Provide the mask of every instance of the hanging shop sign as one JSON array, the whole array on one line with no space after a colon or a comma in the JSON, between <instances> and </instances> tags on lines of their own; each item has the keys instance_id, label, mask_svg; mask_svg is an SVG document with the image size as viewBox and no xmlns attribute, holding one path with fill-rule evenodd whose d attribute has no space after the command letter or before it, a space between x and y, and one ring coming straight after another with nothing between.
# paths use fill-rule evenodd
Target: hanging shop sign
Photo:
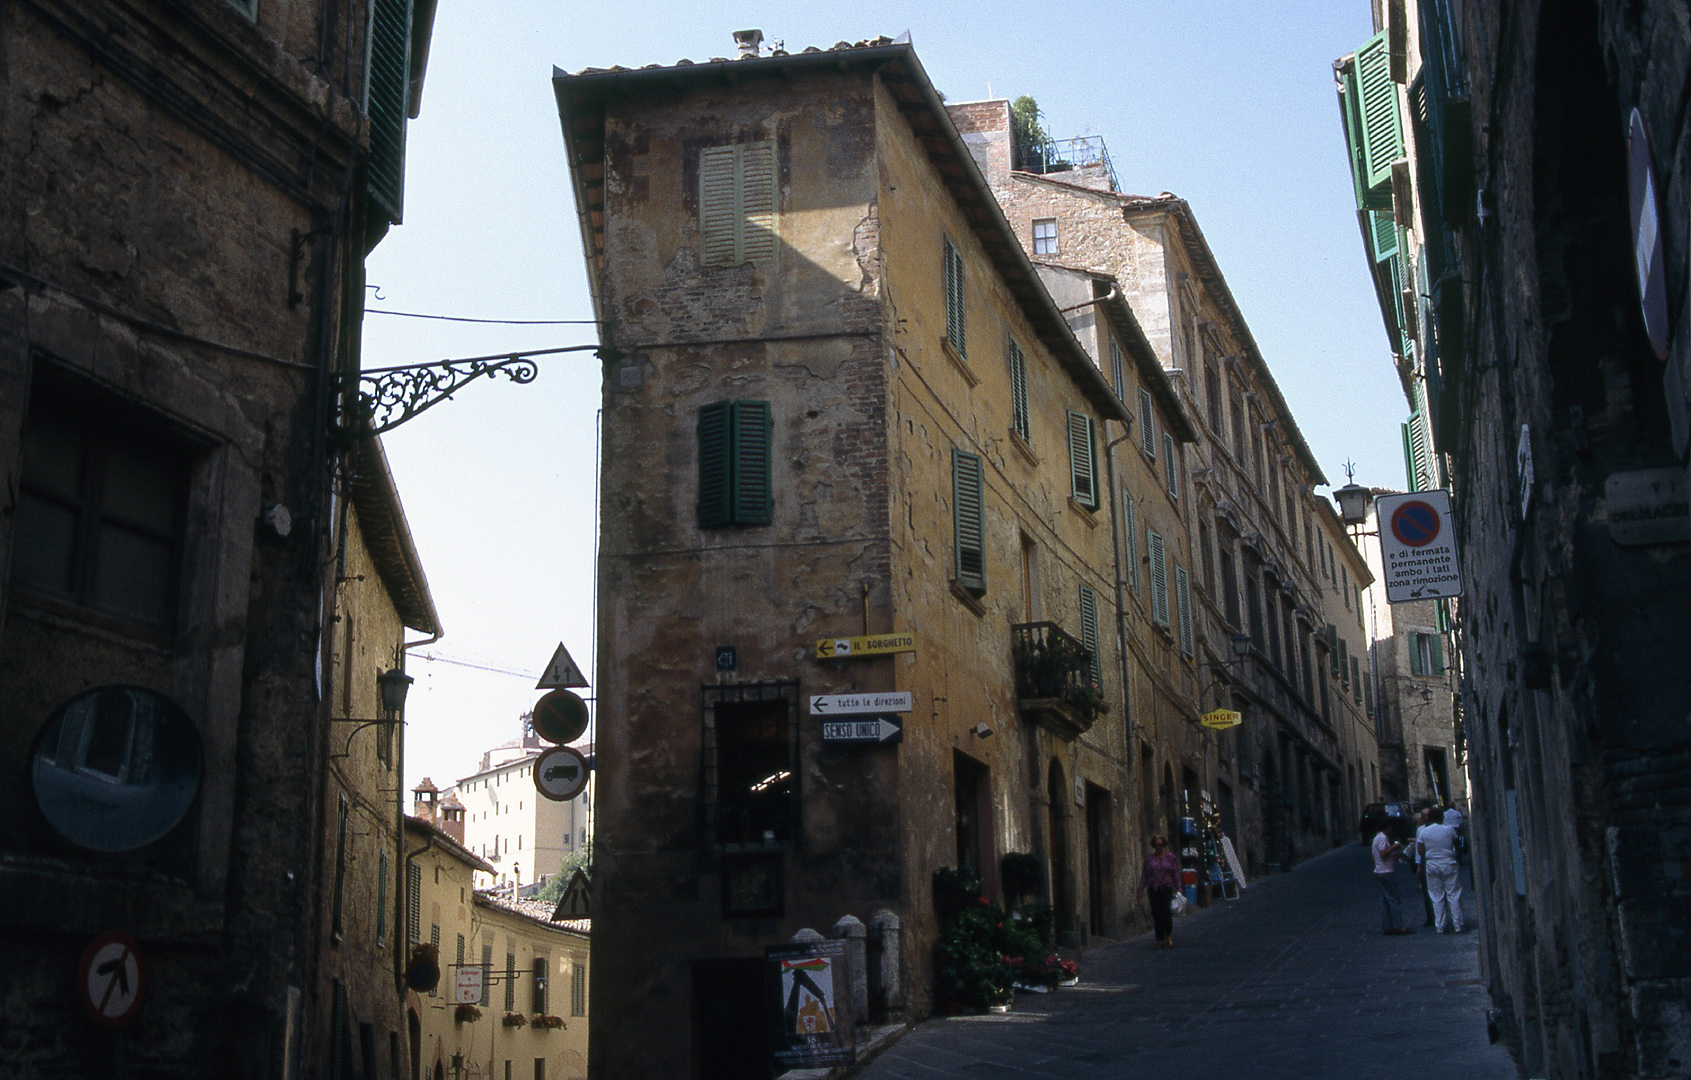
<instances>
[{"instance_id":1,"label":"hanging shop sign","mask_svg":"<svg viewBox=\"0 0 1691 1080\"><path fill-rule=\"evenodd\" d=\"M1462 589L1459 563L1448 492L1431 490L1403 495L1383 496L1376 499L1387 600L1394 603L1460 596Z\"/></svg>"},{"instance_id":2,"label":"hanging shop sign","mask_svg":"<svg viewBox=\"0 0 1691 1080\"><path fill-rule=\"evenodd\" d=\"M819 941L790 943L766 948L766 982L768 997L770 1044L774 1073L852 1063L855 1038L849 961L844 941Z\"/></svg>"},{"instance_id":3,"label":"hanging shop sign","mask_svg":"<svg viewBox=\"0 0 1691 1080\"><path fill-rule=\"evenodd\" d=\"M455 967L454 982L453 1003L460 1005L466 1004L474 1006L483 1000L484 970L480 965L465 965L461 964Z\"/></svg>"},{"instance_id":4,"label":"hanging shop sign","mask_svg":"<svg viewBox=\"0 0 1691 1080\"><path fill-rule=\"evenodd\" d=\"M1219 730L1225 730L1240 725L1242 721L1242 714L1238 711L1223 709L1215 709L1200 716L1200 722L1204 727Z\"/></svg>"},{"instance_id":5,"label":"hanging shop sign","mask_svg":"<svg viewBox=\"0 0 1691 1080\"><path fill-rule=\"evenodd\" d=\"M1628 147L1628 172L1635 269L1640 293L1641 312L1648 339L1658 359L1667 359L1669 338L1663 244L1661 235L1658 191L1647 132L1640 110L1633 108L1629 120Z\"/></svg>"},{"instance_id":6,"label":"hanging shop sign","mask_svg":"<svg viewBox=\"0 0 1691 1080\"><path fill-rule=\"evenodd\" d=\"M902 743L902 718L892 715L864 717L856 716L848 719L824 721L821 726L823 742L828 744L843 743L874 744Z\"/></svg>"},{"instance_id":7,"label":"hanging shop sign","mask_svg":"<svg viewBox=\"0 0 1691 1080\"><path fill-rule=\"evenodd\" d=\"M913 632L839 638L827 638L816 640L815 655L818 659L855 658L916 652Z\"/></svg>"}]
</instances>

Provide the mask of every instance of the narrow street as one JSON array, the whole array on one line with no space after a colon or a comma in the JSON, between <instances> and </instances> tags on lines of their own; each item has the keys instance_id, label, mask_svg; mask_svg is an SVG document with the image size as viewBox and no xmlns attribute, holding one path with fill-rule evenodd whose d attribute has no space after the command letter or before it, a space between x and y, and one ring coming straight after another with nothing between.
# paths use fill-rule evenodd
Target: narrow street
<instances>
[{"instance_id":1,"label":"narrow street","mask_svg":"<svg viewBox=\"0 0 1691 1080\"><path fill-rule=\"evenodd\" d=\"M862 1072L863 1080L962 1078L1163 1078L1218 1077L1378 1080L1462 1077L1466 1080L1513 1080L1517 1073L1503 1048L1487 1044L1470 891L1464 883L1469 932L1442 936L1423 928L1411 937L1384 937L1366 848L1354 843L1252 886L1241 898L1176 921L1174 950L1155 951L1150 935L1090 951L1083 960L1081 985L1046 995L1019 993L1011 1014L935 1019L922 1025ZM1411 875L1403 871L1400 882L1414 927L1422 922Z\"/></svg>"}]
</instances>

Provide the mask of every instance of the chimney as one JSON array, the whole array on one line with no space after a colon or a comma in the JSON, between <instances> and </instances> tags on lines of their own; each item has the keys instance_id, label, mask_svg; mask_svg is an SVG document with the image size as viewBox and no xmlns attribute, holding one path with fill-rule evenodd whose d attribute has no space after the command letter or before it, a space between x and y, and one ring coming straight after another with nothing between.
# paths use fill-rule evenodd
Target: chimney
<instances>
[{"instance_id":1,"label":"chimney","mask_svg":"<svg viewBox=\"0 0 1691 1080\"><path fill-rule=\"evenodd\" d=\"M439 808L442 820L436 823L445 833L461 844L464 842L464 821L465 809L457 797L455 789L448 791L439 804Z\"/></svg>"},{"instance_id":2,"label":"chimney","mask_svg":"<svg viewBox=\"0 0 1691 1080\"><path fill-rule=\"evenodd\" d=\"M438 825L437 806L439 790L427 776L413 789L415 798L414 816L433 825Z\"/></svg>"},{"instance_id":3,"label":"chimney","mask_svg":"<svg viewBox=\"0 0 1691 1080\"><path fill-rule=\"evenodd\" d=\"M739 51L737 59L757 58L760 54L760 48L764 38L762 31L758 29L747 29L733 32L733 36Z\"/></svg>"}]
</instances>

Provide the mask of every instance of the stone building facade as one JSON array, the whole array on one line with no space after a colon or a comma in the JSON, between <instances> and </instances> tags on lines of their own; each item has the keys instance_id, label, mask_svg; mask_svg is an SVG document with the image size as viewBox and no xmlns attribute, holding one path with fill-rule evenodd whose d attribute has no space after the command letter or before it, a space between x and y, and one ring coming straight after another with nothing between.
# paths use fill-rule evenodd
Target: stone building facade
<instances>
[{"instance_id":1,"label":"stone building facade","mask_svg":"<svg viewBox=\"0 0 1691 1080\"><path fill-rule=\"evenodd\" d=\"M1224 817L1237 821L1239 853L1251 875L1282 868L1348 839L1349 825L1334 809L1357 804L1357 784L1375 759L1373 741L1353 734L1348 670L1341 680L1329 629L1329 588L1339 600L1336 571L1328 585L1316 546L1320 501L1312 490L1326 479L1301 435L1188 204L1170 193L1148 198L1113 191L1108 168L1084 163L1038 174L1007 167L1019 158L1007 101L952 104L949 112L1022 244L1037 257L1102 273L1114 280L1190 418L1195 440L1183 456L1191 487L1187 506L1194 614L1207 709L1229 702L1246 716L1240 727L1213 736L1213 769L1161 782L1211 793Z\"/></svg>"},{"instance_id":2,"label":"stone building facade","mask_svg":"<svg viewBox=\"0 0 1691 1080\"><path fill-rule=\"evenodd\" d=\"M1684 109L1691 36L1683 8L1669 3L1437 3L1377 6L1375 50L1384 49L1381 117L1406 135L1400 168L1375 151L1386 176L1367 196L1420 235L1407 273L1421 299L1416 347L1433 462L1449 476L1465 584L1456 624L1460 644L1459 705L1471 779L1475 878L1482 921L1481 954L1498 1030L1527 1075L1563 1078L1673 1076L1691 1059L1690 892L1683 869L1691 853L1691 743L1688 739L1691 557L1686 526L1687 372L1691 335L1685 324L1691 202L1686 160L1691 124Z\"/></svg>"},{"instance_id":3,"label":"stone building facade","mask_svg":"<svg viewBox=\"0 0 1691 1080\"><path fill-rule=\"evenodd\" d=\"M38 1077L112 1076L114 1047L76 1000L78 962L98 933L125 932L145 965L146 991L119 1047L131 1075L292 1077L319 1070L326 988L319 914L332 893L325 876L327 756L340 725L322 685L332 664L340 483L357 470L333 432L342 410L338 373L357 370L363 257L400 215L404 127L418 100L432 6L209 1L31 0L0 8L0 555L0 759L13 782L0 786L8 828L0 849L0 943L11 975L0 990L7 1072ZM115 798L171 807L155 778L190 776L192 799L161 835L123 839L110 818L85 831L36 800L55 773ZM88 744L50 746L90 699L99 701ZM197 759L198 769L155 773L166 730L173 760ZM391 1014L371 1042L387 1069ZM359 517L367 548L373 518Z\"/></svg>"}]
</instances>

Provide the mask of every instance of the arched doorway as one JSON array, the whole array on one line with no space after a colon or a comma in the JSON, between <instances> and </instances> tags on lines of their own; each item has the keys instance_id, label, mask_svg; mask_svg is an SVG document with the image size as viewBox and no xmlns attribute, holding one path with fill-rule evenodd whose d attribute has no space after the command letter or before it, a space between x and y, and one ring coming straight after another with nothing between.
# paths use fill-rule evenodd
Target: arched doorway
<instances>
[{"instance_id":1,"label":"arched doorway","mask_svg":"<svg viewBox=\"0 0 1691 1080\"><path fill-rule=\"evenodd\" d=\"M1059 944L1066 944L1075 930L1076 922L1070 875L1068 852L1066 783L1063 770L1058 760L1053 757L1048 770L1048 822L1050 849L1051 893L1056 937Z\"/></svg>"},{"instance_id":2,"label":"arched doorway","mask_svg":"<svg viewBox=\"0 0 1691 1080\"><path fill-rule=\"evenodd\" d=\"M421 1080L421 1061L422 1053L420 1021L416 1010L408 1009L407 1014L408 1042L410 1052L409 1063L409 1071L411 1080Z\"/></svg>"}]
</instances>

